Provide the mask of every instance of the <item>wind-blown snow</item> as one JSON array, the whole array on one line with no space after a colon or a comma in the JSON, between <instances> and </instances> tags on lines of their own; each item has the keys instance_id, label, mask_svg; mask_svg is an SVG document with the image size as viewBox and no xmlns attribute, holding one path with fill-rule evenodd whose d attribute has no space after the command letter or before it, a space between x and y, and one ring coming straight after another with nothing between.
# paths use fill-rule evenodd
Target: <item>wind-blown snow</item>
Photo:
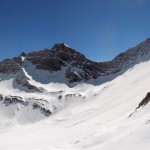
<instances>
[{"instance_id":1,"label":"wind-blown snow","mask_svg":"<svg viewBox=\"0 0 150 150\"><path fill-rule=\"evenodd\" d=\"M9 94L19 95L23 97L35 97L47 99L60 109L49 117L41 121L31 124L23 125L23 118L18 119L20 121L16 121L18 117L19 117L17 111L13 118L9 123L5 118L12 118L11 107L17 107L15 106L9 106L10 110L6 114L3 104L0 107L0 149L5 150L80 150L84 149L91 150L150 150L150 126L149 122L150 118L149 114L150 112L150 104L148 104L144 107L139 109L130 117L129 116L135 109L141 101L150 90L150 61L139 64L129 69L123 74L113 80L97 86L86 84L82 84L78 85L73 88L70 88L65 85L52 83L45 85L34 80L28 75L30 82L38 87L42 87L45 91L42 93L32 93L20 92L18 89L14 90L11 84L11 80L0 81L0 87L3 86L2 93L7 94L8 85L10 90ZM35 116L35 112L31 111L29 122L33 122L31 115ZM62 99L58 99L58 95L62 95ZM8 126L3 128L4 124ZM22 118L25 115L21 115Z\"/></svg>"},{"instance_id":2,"label":"wind-blown snow","mask_svg":"<svg viewBox=\"0 0 150 150\"><path fill-rule=\"evenodd\" d=\"M68 47L70 47L68 45L64 43L65 46Z\"/></svg>"}]
</instances>

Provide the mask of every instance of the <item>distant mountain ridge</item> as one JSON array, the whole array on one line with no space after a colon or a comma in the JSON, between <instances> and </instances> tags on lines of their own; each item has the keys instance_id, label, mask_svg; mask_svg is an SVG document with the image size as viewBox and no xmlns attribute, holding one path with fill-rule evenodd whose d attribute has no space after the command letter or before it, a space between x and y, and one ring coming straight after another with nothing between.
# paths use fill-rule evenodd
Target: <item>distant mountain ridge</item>
<instances>
[{"instance_id":1,"label":"distant mountain ridge","mask_svg":"<svg viewBox=\"0 0 150 150\"><path fill-rule=\"evenodd\" d=\"M13 74L15 78L15 84L20 84L20 85L28 87L28 89L39 90L38 88L28 82L30 80L24 73L23 69L34 79L39 82L46 83L52 82L72 84L73 83L84 83L90 80L94 80L103 76L114 74L126 68L134 65L142 61L150 60L150 39L148 39L143 42L132 48L123 53L121 53L115 57L112 61L104 62L95 62L88 59L82 54L62 43L56 44L50 49L45 49L28 53L27 54L23 52L17 57L10 59L6 59L0 62L0 73L8 75ZM44 70L46 73L46 77L43 81L40 76L45 76ZM30 72L32 67L32 73ZM55 80L52 78L55 77ZM42 73L43 70L43 75Z\"/></svg>"}]
</instances>

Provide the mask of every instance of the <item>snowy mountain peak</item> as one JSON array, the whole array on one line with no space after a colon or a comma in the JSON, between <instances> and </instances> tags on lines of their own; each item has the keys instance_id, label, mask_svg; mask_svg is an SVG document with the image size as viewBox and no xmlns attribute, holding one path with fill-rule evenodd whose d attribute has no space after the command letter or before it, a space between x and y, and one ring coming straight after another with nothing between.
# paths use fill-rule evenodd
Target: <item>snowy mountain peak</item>
<instances>
[{"instance_id":1,"label":"snowy mountain peak","mask_svg":"<svg viewBox=\"0 0 150 150\"><path fill-rule=\"evenodd\" d=\"M79 58L82 57L85 59L86 59L84 55L73 49L67 46L66 44L62 43L57 43L59 44L55 44L51 49L51 53L57 57L58 57L64 61L68 60L72 61L77 59L79 56Z\"/></svg>"},{"instance_id":2,"label":"snowy mountain peak","mask_svg":"<svg viewBox=\"0 0 150 150\"><path fill-rule=\"evenodd\" d=\"M92 61L88 59L82 54L63 43L58 43L54 45L51 49L45 49L28 53L23 52L17 57L10 59L6 59L0 63L0 73L9 75L9 74L13 73L15 77L19 75L21 78L23 75L26 80L26 83L24 79L24 86L28 85L29 88L33 87L33 85L30 85L30 79L25 75L27 74L33 79L38 82L47 84L51 82L60 83L64 83L70 86L76 85L76 84L85 82L94 81L95 79L99 79L106 76L115 74L121 70L125 70L142 61L146 61L150 59L150 39L148 39L143 42L132 48L127 50L126 52L122 53L115 57L112 61L104 62L100 62L100 63ZM17 80L17 84L22 82ZM32 89L36 89L35 87Z\"/></svg>"},{"instance_id":3,"label":"snowy mountain peak","mask_svg":"<svg viewBox=\"0 0 150 150\"><path fill-rule=\"evenodd\" d=\"M63 52L70 50L68 49L72 49L64 43L56 43L58 44L54 44L54 45L51 49L54 51L65 51Z\"/></svg>"},{"instance_id":4,"label":"snowy mountain peak","mask_svg":"<svg viewBox=\"0 0 150 150\"><path fill-rule=\"evenodd\" d=\"M65 49L66 47L69 48L69 46L65 43L56 43L56 45L55 43L53 47L56 47L59 48L57 47Z\"/></svg>"}]
</instances>

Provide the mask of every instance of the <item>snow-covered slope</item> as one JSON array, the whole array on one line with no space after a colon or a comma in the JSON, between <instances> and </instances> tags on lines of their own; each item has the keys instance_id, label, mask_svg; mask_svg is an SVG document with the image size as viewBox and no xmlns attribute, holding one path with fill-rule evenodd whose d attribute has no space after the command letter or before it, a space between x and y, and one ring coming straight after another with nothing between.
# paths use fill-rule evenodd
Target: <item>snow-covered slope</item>
<instances>
[{"instance_id":1,"label":"snow-covered slope","mask_svg":"<svg viewBox=\"0 0 150 150\"><path fill-rule=\"evenodd\" d=\"M150 105L149 103L142 108L135 110L140 102L146 95L150 88L150 80L149 76L150 72L150 61L138 64L126 71L126 72L110 82L105 83L98 86L88 85L85 84L79 85L71 89L64 86L64 90L61 94L62 98L59 103L65 104L64 108L50 117L42 121L22 126L13 120L11 121L17 124L8 128L1 126L0 135L0 149L7 150L46 150L71 150L75 149L106 150L113 150L111 149L120 150L149 150L150 146L149 135L150 130L149 121ZM60 85L55 85L53 92L48 94L59 96L55 92L61 88ZM6 117L2 114L5 112L1 104L1 125ZM49 84L46 88L51 90L53 85ZM82 95L75 94L69 95L69 93L78 93ZM8 109L7 114L12 112ZM18 90L13 92L17 94ZM31 111L29 115L33 114ZM10 125L8 122L6 126ZM24 94L23 92L18 94ZM66 100L66 102L61 102Z\"/></svg>"},{"instance_id":2,"label":"snow-covered slope","mask_svg":"<svg viewBox=\"0 0 150 150\"><path fill-rule=\"evenodd\" d=\"M27 54L23 53L18 57L0 62L0 142L0 149L5 150L81 150L79 149L100 150L146 150L150 149L150 139L149 135L150 129L150 119L149 115L150 111L150 80L149 76L150 72L150 39L147 40L133 48L119 55L110 62L97 63L89 60L83 55L63 44L58 44L53 47L51 51L46 49L44 50ZM66 56L63 50L66 50Z\"/></svg>"}]
</instances>

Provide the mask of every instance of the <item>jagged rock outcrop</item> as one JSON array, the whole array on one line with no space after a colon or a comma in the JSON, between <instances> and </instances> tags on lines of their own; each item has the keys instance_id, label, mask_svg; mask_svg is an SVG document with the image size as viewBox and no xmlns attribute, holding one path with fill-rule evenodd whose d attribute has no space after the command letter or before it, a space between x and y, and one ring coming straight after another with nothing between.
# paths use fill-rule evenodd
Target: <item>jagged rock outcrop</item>
<instances>
[{"instance_id":1,"label":"jagged rock outcrop","mask_svg":"<svg viewBox=\"0 0 150 150\"><path fill-rule=\"evenodd\" d=\"M150 92L148 92L145 98L141 101L136 109L141 108L139 107L143 107L149 103L150 99Z\"/></svg>"},{"instance_id":2,"label":"jagged rock outcrop","mask_svg":"<svg viewBox=\"0 0 150 150\"><path fill-rule=\"evenodd\" d=\"M10 58L6 59L1 62L0 63L0 73L2 73L5 74L3 73L8 74L13 73L13 74L17 73L20 69L20 66L12 59L8 59Z\"/></svg>"},{"instance_id":3,"label":"jagged rock outcrop","mask_svg":"<svg viewBox=\"0 0 150 150\"><path fill-rule=\"evenodd\" d=\"M130 114L129 117L131 117L139 108L143 107L149 103L150 101L150 92L148 92L145 97L145 99L144 97L140 103L139 103L138 107L136 107L135 111Z\"/></svg>"},{"instance_id":4,"label":"jagged rock outcrop","mask_svg":"<svg viewBox=\"0 0 150 150\"><path fill-rule=\"evenodd\" d=\"M46 115L44 116L49 116L51 113L50 109L44 107L47 107L41 103L40 102L40 101L44 101L45 103L49 103L45 100L37 99L32 97L30 98L26 98L23 99L22 97L18 96L14 96L8 95L10 96L3 96L1 93L0 95L0 102L6 106L13 105L17 105L19 104L25 107L30 105L33 110L37 109L38 110L42 113L40 114ZM16 110L19 111L19 110L20 109ZM25 99L25 102L24 100Z\"/></svg>"},{"instance_id":5,"label":"jagged rock outcrop","mask_svg":"<svg viewBox=\"0 0 150 150\"><path fill-rule=\"evenodd\" d=\"M71 71L67 71L65 75L66 75L66 79L67 77L70 81L68 82L72 83L75 82L79 82L83 79L76 73Z\"/></svg>"},{"instance_id":6,"label":"jagged rock outcrop","mask_svg":"<svg viewBox=\"0 0 150 150\"><path fill-rule=\"evenodd\" d=\"M32 105L33 109L39 109L41 112L42 113L46 116L47 116L51 115L51 111L50 110L43 107L39 104L37 103L35 103Z\"/></svg>"},{"instance_id":7,"label":"jagged rock outcrop","mask_svg":"<svg viewBox=\"0 0 150 150\"><path fill-rule=\"evenodd\" d=\"M17 84L27 88L27 89L31 90L32 93L32 90L40 92L40 89L35 86L31 84L30 84L29 80L30 80L24 73L21 69L14 78L14 84Z\"/></svg>"},{"instance_id":8,"label":"jagged rock outcrop","mask_svg":"<svg viewBox=\"0 0 150 150\"><path fill-rule=\"evenodd\" d=\"M19 61L19 62L21 62L19 65L18 60L20 59L20 57L17 58L16 56L14 59L5 59L5 60L3 60L2 62L0 62L0 73L5 75L5 76L3 76L3 78L7 78L7 74L9 76L8 78L11 78L11 76L15 79L13 80L14 86L15 84L21 85L21 86L25 87L31 90L40 91L37 87L35 87L34 85L32 85L29 83L29 80L24 73L22 69L21 65L20 65L23 62ZM17 60L16 62L15 60ZM11 76L9 76L11 74ZM14 87L15 88L15 87Z\"/></svg>"}]
</instances>

